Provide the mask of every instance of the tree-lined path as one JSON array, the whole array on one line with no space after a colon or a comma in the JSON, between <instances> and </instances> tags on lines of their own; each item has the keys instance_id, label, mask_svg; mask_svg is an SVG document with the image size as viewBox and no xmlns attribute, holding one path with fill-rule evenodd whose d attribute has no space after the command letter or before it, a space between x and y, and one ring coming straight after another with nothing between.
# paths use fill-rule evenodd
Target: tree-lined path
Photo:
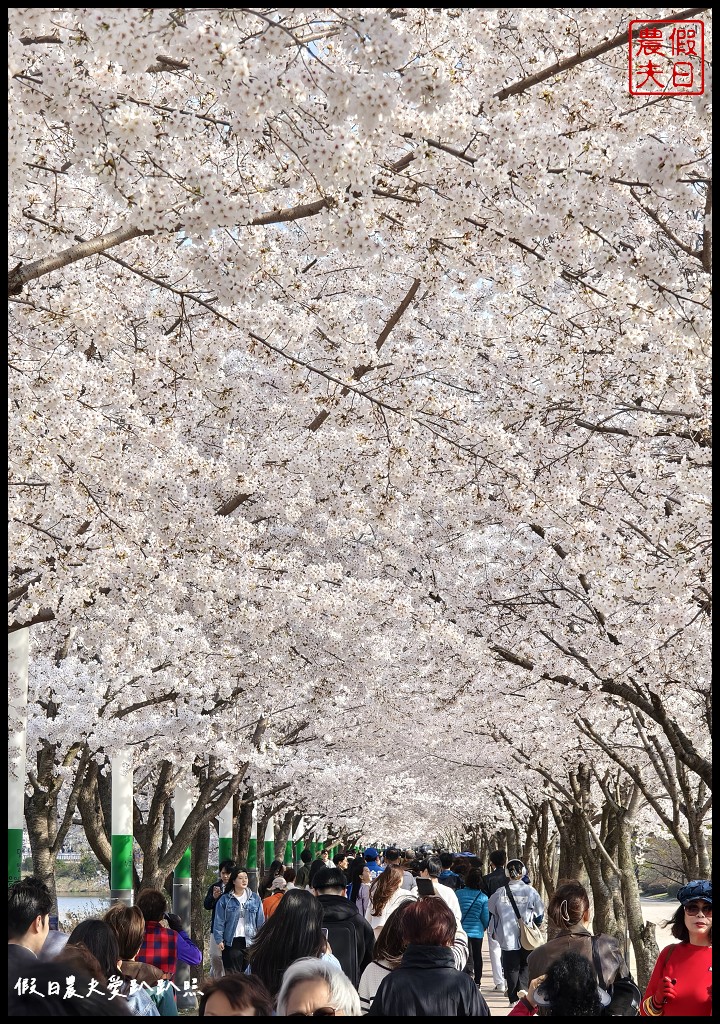
<instances>
[{"instance_id":1,"label":"tree-lined path","mask_svg":"<svg viewBox=\"0 0 720 1024\"><path fill-rule=\"evenodd\" d=\"M27 773L21 764L24 663L10 660L14 842L24 815L36 867L47 880L71 823L80 819L100 863L123 862L117 890L205 875L212 827L240 855L262 845L394 837L408 843L451 836L485 856L500 835L549 894L562 876L587 876L602 929L630 939L642 979L657 950L644 925L634 867L649 834L675 843L681 877L707 876L710 798L710 356L711 178L708 95L630 97L627 87L628 9L370 9L16 9L10 9L9 634L29 640ZM669 9L656 17L702 19L709 55L712 24L708 9ZM112 774L123 770L127 795L113 813Z\"/></svg>"}]
</instances>

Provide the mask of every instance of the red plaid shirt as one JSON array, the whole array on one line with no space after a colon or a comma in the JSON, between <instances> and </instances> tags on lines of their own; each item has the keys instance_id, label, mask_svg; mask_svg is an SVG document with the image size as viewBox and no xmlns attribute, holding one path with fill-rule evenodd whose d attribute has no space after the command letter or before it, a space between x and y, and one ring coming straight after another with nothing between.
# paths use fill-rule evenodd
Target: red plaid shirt
<instances>
[{"instance_id":1,"label":"red plaid shirt","mask_svg":"<svg viewBox=\"0 0 720 1024\"><path fill-rule=\"evenodd\" d=\"M174 974L177 966L177 935L174 930L162 926L159 922L147 921L144 939L136 958L139 961L152 964L158 968L165 974Z\"/></svg>"}]
</instances>

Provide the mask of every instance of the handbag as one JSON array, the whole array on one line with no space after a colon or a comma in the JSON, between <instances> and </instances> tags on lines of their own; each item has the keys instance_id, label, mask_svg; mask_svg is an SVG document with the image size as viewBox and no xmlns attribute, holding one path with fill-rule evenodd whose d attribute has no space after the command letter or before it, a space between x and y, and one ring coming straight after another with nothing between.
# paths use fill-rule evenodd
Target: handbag
<instances>
[{"instance_id":1,"label":"handbag","mask_svg":"<svg viewBox=\"0 0 720 1024\"><path fill-rule=\"evenodd\" d=\"M593 963L600 988L604 988L610 996L610 1004L601 1010L600 1015L605 1016L638 1016L640 1012L640 1005L642 998L642 993L631 976L616 979L609 987L605 987L603 973L595 936L591 938Z\"/></svg>"},{"instance_id":2,"label":"handbag","mask_svg":"<svg viewBox=\"0 0 720 1024\"><path fill-rule=\"evenodd\" d=\"M523 949L531 951L546 943L539 926L532 922L528 925L521 917L508 883L505 887L510 901L518 921L520 937L520 943Z\"/></svg>"}]
</instances>

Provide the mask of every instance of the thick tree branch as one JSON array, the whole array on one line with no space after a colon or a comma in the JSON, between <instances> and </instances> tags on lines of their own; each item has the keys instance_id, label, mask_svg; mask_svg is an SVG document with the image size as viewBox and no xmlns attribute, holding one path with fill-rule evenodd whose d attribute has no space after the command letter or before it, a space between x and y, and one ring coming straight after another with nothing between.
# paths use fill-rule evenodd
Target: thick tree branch
<instances>
[{"instance_id":1,"label":"thick tree branch","mask_svg":"<svg viewBox=\"0 0 720 1024\"><path fill-rule=\"evenodd\" d=\"M8 294L12 296L20 294L27 283L51 272L138 237L154 233L149 230L127 226L86 241L81 241L53 256L45 257L24 266L21 264L9 273Z\"/></svg>"}]
</instances>

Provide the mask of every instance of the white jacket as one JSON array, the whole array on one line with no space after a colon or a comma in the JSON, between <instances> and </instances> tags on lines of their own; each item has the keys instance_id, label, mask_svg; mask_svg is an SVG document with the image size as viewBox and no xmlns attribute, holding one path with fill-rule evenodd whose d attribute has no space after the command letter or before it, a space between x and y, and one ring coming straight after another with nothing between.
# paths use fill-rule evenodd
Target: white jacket
<instances>
[{"instance_id":1,"label":"white jacket","mask_svg":"<svg viewBox=\"0 0 720 1024\"><path fill-rule=\"evenodd\" d=\"M381 914L377 915L373 913L372 896L366 911L365 916L373 928L376 939L377 938L385 923L392 912L405 901L417 899L417 893L408 891L401 887L394 891L383 909Z\"/></svg>"},{"instance_id":2,"label":"white jacket","mask_svg":"<svg viewBox=\"0 0 720 1024\"><path fill-rule=\"evenodd\" d=\"M518 919L508 896L507 887L501 885L488 900L489 917L488 934L499 943L501 949L508 951L521 949ZM508 883L522 920L527 924L533 923L534 919L544 915L544 905L538 892L530 885L519 880Z\"/></svg>"}]
</instances>

